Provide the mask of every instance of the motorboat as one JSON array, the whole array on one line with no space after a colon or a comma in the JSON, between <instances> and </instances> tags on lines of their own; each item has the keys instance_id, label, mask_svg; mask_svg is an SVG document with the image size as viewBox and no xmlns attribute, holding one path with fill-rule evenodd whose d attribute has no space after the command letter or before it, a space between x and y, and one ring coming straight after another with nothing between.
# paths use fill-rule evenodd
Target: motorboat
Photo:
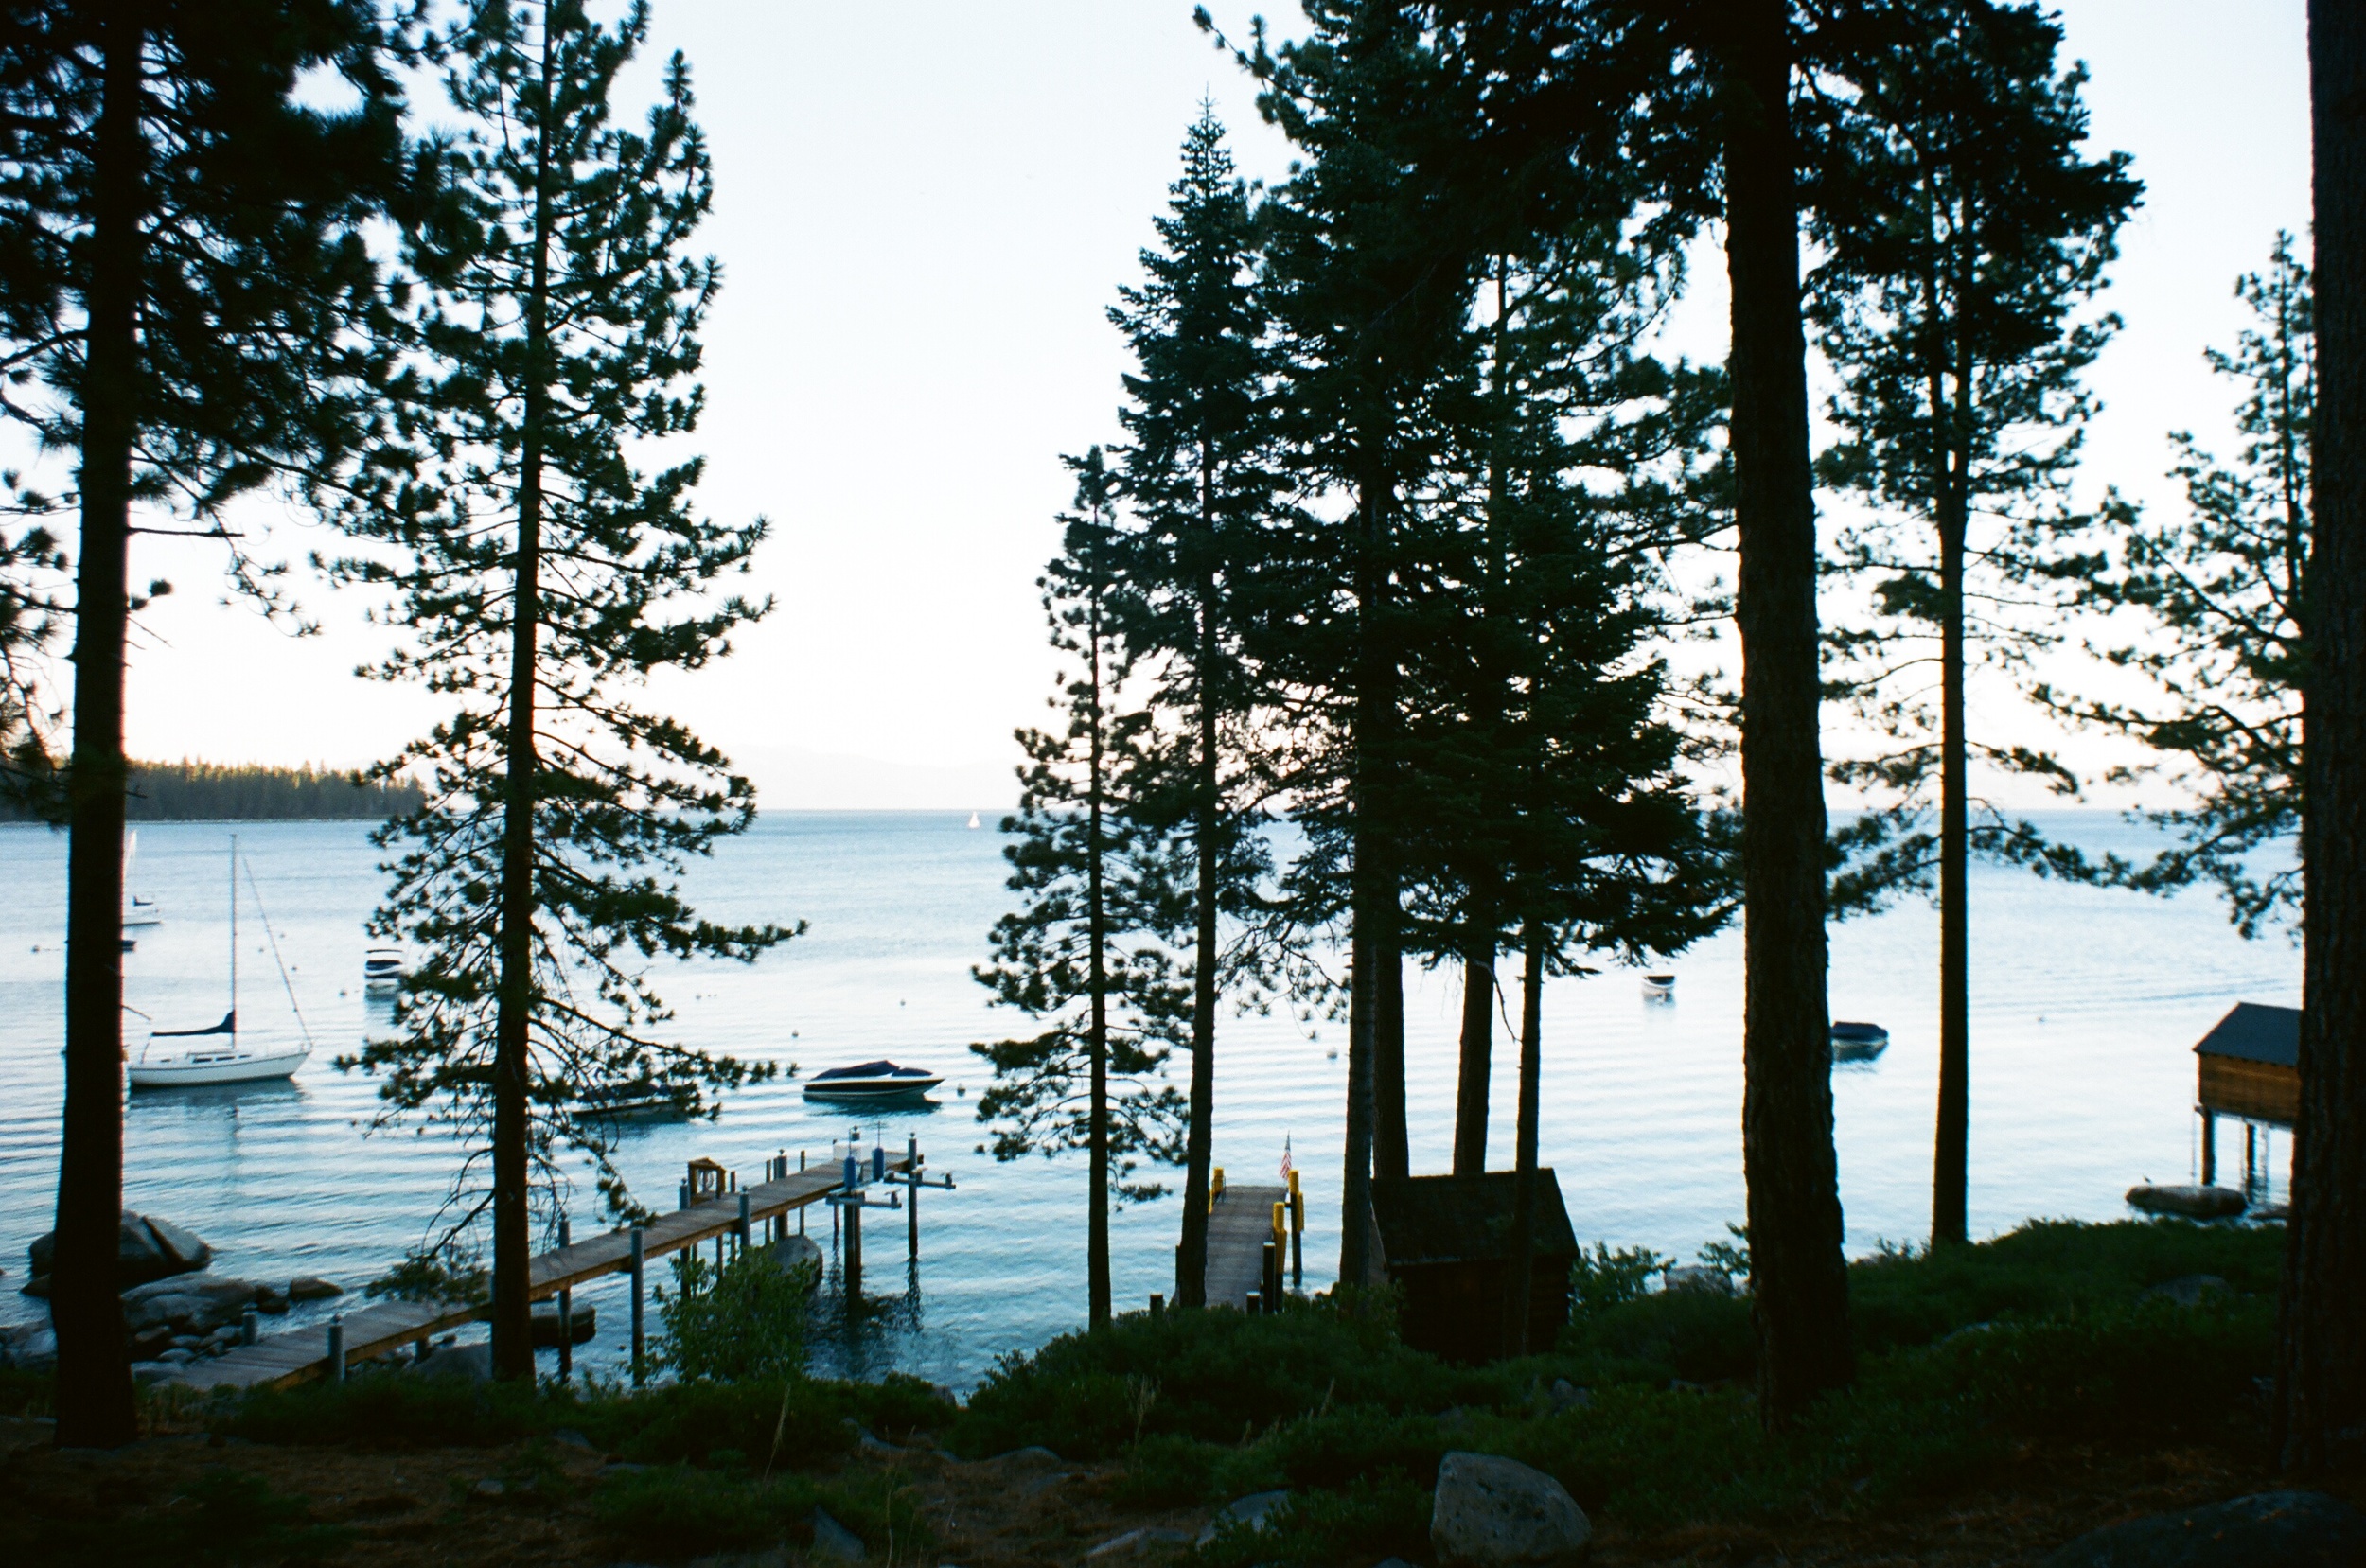
<instances>
[{"instance_id":1,"label":"motorboat","mask_svg":"<svg viewBox=\"0 0 2366 1568\"><path fill-rule=\"evenodd\" d=\"M803 1093L808 1100L867 1101L917 1096L940 1085L944 1078L918 1068L900 1066L885 1059L821 1072L805 1084Z\"/></svg>"},{"instance_id":2,"label":"motorboat","mask_svg":"<svg viewBox=\"0 0 2366 1568\"><path fill-rule=\"evenodd\" d=\"M1673 973L1647 973L1642 978L1642 995L1646 1000L1672 1001L1675 994L1676 977Z\"/></svg>"},{"instance_id":3,"label":"motorboat","mask_svg":"<svg viewBox=\"0 0 2366 1568\"><path fill-rule=\"evenodd\" d=\"M301 1045L275 1043L259 1045L240 1041L238 1018L238 874L239 864L235 835L231 846L229 1008L218 1024L186 1030L151 1031L137 1059L127 1064L127 1079L133 1088L164 1088L290 1078L309 1055L313 1048L266 914L262 923L302 1037ZM261 913L258 889L255 898Z\"/></svg>"},{"instance_id":4,"label":"motorboat","mask_svg":"<svg viewBox=\"0 0 2366 1568\"><path fill-rule=\"evenodd\" d=\"M396 947L374 947L366 950L363 962L363 982L366 991L393 990L398 986L404 975L404 961L402 952Z\"/></svg>"},{"instance_id":5,"label":"motorboat","mask_svg":"<svg viewBox=\"0 0 2366 1568\"><path fill-rule=\"evenodd\" d=\"M1889 1042L1888 1031L1877 1024L1856 1021L1834 1021L1830 1026L1829 1034L1834 1058L1843 1061L1865 1061L1880 1055Z\"/></svg>"}]
</instances>

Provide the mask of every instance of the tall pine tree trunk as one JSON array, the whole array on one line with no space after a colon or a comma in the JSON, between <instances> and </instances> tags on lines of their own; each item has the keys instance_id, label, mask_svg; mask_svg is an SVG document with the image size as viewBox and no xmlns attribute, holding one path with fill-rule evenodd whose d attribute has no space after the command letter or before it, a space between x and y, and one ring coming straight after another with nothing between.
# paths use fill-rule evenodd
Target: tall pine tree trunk
<instances>
[{"instance_id":1,"label":"tall pine tree trunk","mask_svg":"<svg viewBox=\"0 0 2366 1568\"><path fill-rule=\"evenodd\" d=\"M1218 996L1218 906L1221 844L1217 707L1215 693L1217 644L1214 607L1214 458L1211 444L1202 438L1199 485L1202 566L1197 575L1197 775L1194 993L1186 1147L1186 1180L1176 1273L1176 1301L1182 1306L1205 1306L1206 1241L1211 1179L1213 1057Z\"/></svg>"},{"instance_id":2,"label":"tall pine tree trunk","mask_svg":"<svg viewBox=\"0 0 2366 1568\"><path fill-rule=\"evenodd\" d=\"M1340 1282L1358 1287L1377 1283L1370 1185L1374 1167L1377 1041L1382 993L1379 970L1389 952L1384 941L1394 892L1382 820L1382 778L1393 675L1379 625L1383 581L1383 485L1368 478L1359 498L1356 573L1357 639L1352 751L1352 836L1350 1040L1342 1190Z\"/></svg>"},{"instance_id":3,"label":"tall pine tree trunk","mask_svg":"<svg viewBox=\"0 0 2366 1568\"><path fill-rule=\"evenodd\" d=\"M1545 939L1543 925L1531 915L1523 924L1522 1013L1515 1162L1514 1213L1504 1343L1507 1355L1527 1355L1534 1264L1534 1247L1539 1182L1539 1126L1541 1112L1541 1004Z\"/></svg>"},{"instance_id":4,"label":"tall pine tree trunk","mask_svg":"<svg viewBox=\"0 0 2366 1568\"><path fill-rule=\"evenodd\" d=\"M2306 597L2307 670L2304 697L2304 1004L2299 1060L2301 1101L2293 1151L2292 1193L2280 1306L2280 1346L2273 1436L2278 1461L2287 1469L2311 1471L2357 1455L2357 1432L2366 1424L2366 10L2336 0L2310 0L2318 407L2315 428L2315 517Z\"/></svg>"},{"instance_id":5,"label":"tall pine tree trunk","mask_svg":"<svg viewBox=\"0 0 2366 1568\"><path fill-rule=\"evenodd\" d=\"M1387 922L1376 968L1377 985L1374 1064L1374 1172L1378 1179L1398 1179L1410 1175L1404 1039L1404 962L1400 896L1392 882L1386 896Z\"/></svg>"},{"instance_id":6,"label":"tall pine tree trunk","mask_svg":"<svg viewBox=\"0 0 2366 1568\"><path fill-rule=\"evenodd\" d=\"M1105 784L1104 720L1103 702L1101 558L1095 544L1089 620L1090 736L1087 838L1087 899L1090 1092L1088 1114L1088 1325L1097 1330L1108 1326L1112 1309L1108 1220L1108 1174L1109 1154L1107 1083L1108 1044L1106 951L1107 925L1104 803Z\"/></svg>"},{"instance_id":7,"label":"tall pine tree trunk","mask_svg":"<svg viewBox=\"0 0 2366 1568\"><path fill-rule=\"evenodd\" d=\"M117 16L104 24L103 95L97 138L85 387L83 391L73 744L70 774L65 1082L50 1312L58 1341L55 1441L62 1447L115 1447L136 1437L135 1403L116 1277L123 1154L120 931L125 810L124 690L131 469L138 396L137 302L142 266L146 144L141 122L145 29Z\"/></svg>"},{"instance_id":8,"label":"tall pine tree trunk","mask_svg":"<svg viewBox=\"0 0 2366 1568\"><path fill-rule=\"evenodd\" d=\"M1968 528L1967 502L1962 487L1949 477L1941 484L1938 523L1942 638L1941 833L1939 890L1940 914L1940 1045L1933 1164L1932 1245L1952 1244L1968 1240L1969 1047L1968 872L1969 842L1966 714L1965 557Z\"/></svg>"},{"instance_id":9,"label":"tall pine tree trunk","mask_svg":"<svg viewBox=\"0 0 2366 1568\"><path fill-rule=\"evenodd\" d=\"M535 980L538 633L548 385L551 89L555 44L546 25L541 47L541 121L537 137L537 186L530 280L526 301L526 382L522 398L512 631L499 941L501 974L493 1077L493 1247L490 1354L496 1378L532 1379L529 1105Z\"/></svg>"},{"instance_id":10,"label":"tall pine tree trunk","mask_svg":"<svg viewBox=\"0 0 2366 1568\"><path fill-rule=\"evenodd\" d=\"M1498 940L1492 869L1469 877L1469 901L1462 949L1463 987L1455 1134L1452 1171L1455 1175L1476 1175L1485 1171L1495 995L1494 960Z\"/></svg>"},{"instance_id":11,"label":"tall pine tree trunk","mask_svg":"<svg viewBox=\"0 0 2366 1568\"><path fill-rule=\"evenodd\" d=\"M1761 1416L1779 1423L1851 1376L1846 1279L1832 1130L1823 862L1826 830L1818 730L1819 663L1813 485L1810 449L1785 0L1737 0L1722 19L1727 240L1732 331L1730 364L1739 547L1737 613L1742 654L1743 888L1745 904L1744 1151Z\"/></svg>"}]
</instances>

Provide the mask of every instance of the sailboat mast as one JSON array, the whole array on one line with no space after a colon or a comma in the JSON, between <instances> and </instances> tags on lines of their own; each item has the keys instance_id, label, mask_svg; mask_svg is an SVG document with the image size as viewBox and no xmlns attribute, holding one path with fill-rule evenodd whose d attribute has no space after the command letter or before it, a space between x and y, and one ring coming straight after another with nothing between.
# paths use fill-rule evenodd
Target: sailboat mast
<instances>
[{"instance_id":1,"label":"sailboat mast","mask_svg":"<svg viewBox=\"0 0 2366 1568\"><path fill-rule=\"evenodd\" d=\"M230 1008L234 1035L236 1029L235 1019L238 993L238 947L237 893L238 838L234 833L231 837L230 872L229 890L230 893L229 925L230 937Z\"/></svg>"}]
</instances>

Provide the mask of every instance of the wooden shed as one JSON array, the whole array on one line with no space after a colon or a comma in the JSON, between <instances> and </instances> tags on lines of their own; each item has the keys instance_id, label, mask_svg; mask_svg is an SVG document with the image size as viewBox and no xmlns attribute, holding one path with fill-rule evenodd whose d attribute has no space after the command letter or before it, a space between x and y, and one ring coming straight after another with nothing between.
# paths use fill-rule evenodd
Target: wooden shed
<instances>
[{"instance_id":1,"label":"wooden shed","mask_svg":"<svg viewBox=\"0 0 2366 1568\"><path fill-rule=\"evenodd\" d=\"M1514 1172L1492 1172L1475 1176L1425 1176L1373 1182L1373 1205L1382 1265L1403 1297L1399 1328L1406 1344L1457 1361L1486 1361L1507 1354L1505 1318L1517 1178ZM1535 1350L1551 1347L1567 1317L1571 1271L1579 1250L1553 1171L1539 1170L1527 1341Z\"/></svg>"},{"instance_id":2,"label":"wooden shed","mask_svg":"<svg viewBox=\"0 0 2366 1568\"><path fill-rule=\"evenodd\" d=\"M2246 1123L2246 1189L2255 1179L2254 1129L2260 1126L2291 1129L2297 1119L2300 1087L2297 1062L2301 1013L2297 1009L2239 1002L2194 1048L2198 1062L2198 1110L2202 1118L2201 1179L2205 1185L2216 1182L2216 1121L2220 1115L2235 1118Z\"/></svg>"}]
</instances>

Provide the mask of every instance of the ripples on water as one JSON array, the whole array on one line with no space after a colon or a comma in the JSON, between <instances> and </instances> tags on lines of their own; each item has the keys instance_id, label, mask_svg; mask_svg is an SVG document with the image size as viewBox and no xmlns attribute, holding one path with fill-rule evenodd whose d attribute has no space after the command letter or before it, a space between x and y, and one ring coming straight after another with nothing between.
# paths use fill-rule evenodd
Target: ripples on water
<instances>
[{"instance_id":1,"label":"ripples on water","mask_svg":"<svg viewBox=\"0 0 2366 1568\"><path fill-rule=\"evenodd\" d=\"M826 1370L903 1370L967 1388L1002 1355L1080 1325L1085 1306L1082 1161L993 1162L970 1109L985 1075L966 1046L1024 1025L991 1009L969 973L1006 902L997 833L965 830L966 813L785 813L769 817L691 879L702 913L723 921L811 921L812 931L750 966L696 963L661 977L682 1037L705 1048L812 1070L883 1055L943 1072L968 1093L884 1121L892 1146L917 1133L933 1171L952 1171L960 1190L924 1196L922 1260L907 1272L902 1216L874 1218L865 1282L883 1309L856 1333L834 1332L817 1357ZM2234 1000L2295 1003L2299 955L2279 936L2246 944L2207 895L2163 901L1974 869L1971 1225L1989 1234L2032 1216L2112 1217L2131 1181L2187 1179L2196 1159L2191 1045ZM237 824L318 1049L291 1083L137 1094L126 1113L126 1205L188 1224L217 1245L221 1270L273 1280L313 1272L356 1288L417 1241L447 1188L452 1149L441 1136L363 1133L376 1086L329 1064L385 1013L361 991L362 923L382 886L362 823ZM1678 1000L1647 1004L1631 971L1553 981L1546 994L1543 1141L1581 1237L1687 1254L1740 1218L1740 940L1733 930L1676 960ZM1916 903L1833 930L1832 1013L1886 1024L1893 1043L1878 1063L1842 1067L1835 1079L1841 1181L1852 1252L1926 1232L1935 1069L1935 914ZM65 838L34 826L0 825L0 1207L7 1285L23 1281L23 1245L50 1224L60 1099ZM1336 1255L1343 1026L1311 1039L1279 1009L1273 1018L1227 1019L1219 1032L1216 1156L1236 1181L1271 1181L1287 1135L1309 1191L1308 1286L1327 1284ZM167 1029L211 1023L225 1006L226 824L143 824L133 882L167 916L126 958L126 1000ZM753 1178L772 1153L825 1150L850 1124L783 1082L734 1096L716 1124L652 1124L628 1133L618 1162L644 1201L664 1207L690 1156L708 1154ZM1407 975L1407 1031L1415 1170L1443 1170L1450 1155L1457 986L1453 972ZM1120 1306L1170 1287L1176 1210L1174 1198L1119 1213L1112 1227ZM257 1037L296 1029L250 904L241 915L241 1025ZM578 1359L613 1370L627 1328L621 1279L579 1293L600 1310L600 1340ZM1515 1049L1498 1037L1490 1163L1510 1164ZM2090 846L2142 851L2145 837L2099 813L2052 819ZM0 1322L41 1311L11 1289L0 1293ZM579 1234L598 1227L588 1187L572 1206Z\"/></svg>"}]
</instances>

